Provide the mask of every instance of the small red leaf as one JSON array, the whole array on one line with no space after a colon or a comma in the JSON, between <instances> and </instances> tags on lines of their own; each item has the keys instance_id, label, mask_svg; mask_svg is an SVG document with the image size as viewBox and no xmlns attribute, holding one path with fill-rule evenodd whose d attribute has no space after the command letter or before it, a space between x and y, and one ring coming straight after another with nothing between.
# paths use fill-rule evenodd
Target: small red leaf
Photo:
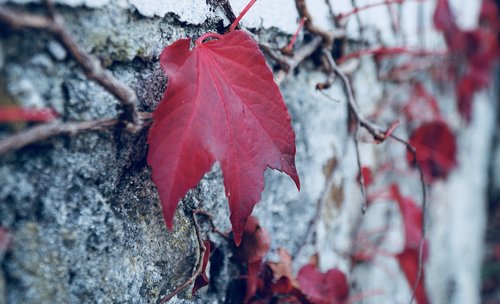
<instances>
[{"instance_id":1,"label":"small red leaf","mask_svg":"<svg viewBox=\"0 0 500 304\"><path fill-rule=\"evenodd\" d=\"M51 109L34 109L24 108L17 106L0 106L0 122L48 122L57 118L56 113Z\"/></svg>"},{"instance_id":2,"label":"small red leaf","mask_svg":"<svg viewBox=\"0 0 500 304\"><path fill-rule=\"evenodd\" d=\"M447 124L441 121L434 121L426 123L415 129L410 137L410 143L416 150L417 161L423 171L424 179L428 182L432 182L438 179L445 179L457 163L456 158L456 142L455 137ZM410 165L414 165L413 153L407 152L407 160Z\"/></svg>"},{"instance_id":3,"label":"small red leaf","mask_svg":"<svg viewBox=\"0 0 500 304\"><path fill-rule=\"evenodd\" d=\"M413 248L414 249L419 247L420 242L422 238L422 229L423 217L421 208L417 206L413 199L409 197L405 197L401 194L397 185L393 184L391 187L391 196L397 203L400 210L404 225L405 237L405 247Z\"/></svg>"},{"instance_id":4,"label":"small red leaf","mask_svg":"<svg viewBox=\"0 0 500 304\"><path fill-rule=\"evenodd\" d=\"M247 264L263 260L270 248L270 244L271 240L269 235L267 231L260 226L258 220L254 216L250 216L247 221L242 238L241 245L235 249L235 253L233 258L237 261L241 263L247 263Z\"/></svg>"},{"instance_id":5,"label":"small red leaf","mask_svg":"<svg viewBox=\"0 0 500 304\"><path fill-rule=\"evenodd\" d=\"M472 115L472 103L476 85L473 78L467 75L465 75L460 81L457 88L457 104L459 112L466 121L470 122Z\"/></svg>"},{"instance_id":6,"label":"small red leaf","mask_svg":"<svg viewBox=\"0 0 500 304\"><path fill-rule=\"evenodd\" d=\"M369 167L363 166L361 169L360 175L358 172L358 176L357 179L360 184L361 182L361 174L362 174L364 182L365 187L368 187L373 183L374 179L373 173L371 169Z\"/></svg>"},{"instance_id":7,"label":"small red leaf","mask_svg":"<svg viewBox=\"0 0 500 304\"><path fill-rule=\"evenodd\" d=\"M209 279L207 274L206 273L206 269L209 261L209 257L211 252L212 246L210 241L208 240L204 240L203 242L205 249L205 251L203 257L202 266L202 270L200 274L196 279L192 290L192 295L194 295L198 289L208 285L209 283Z\"/></svg>"},{"instance_id":8,"label":"small red leaf","mask_svg":"<svg viewBox=\"0 0 500 304\"><path fill-rule=\"evenodd\" d=\"M224 35L207 33L196 41L196 45L190 52L188 39L179 40L164 50L159 60L169 79L168 87L158 108L153 115L154 123L150 130L148 139L149 145L148 162L151 166L153 180L158 188L165 220L168 227L172 229L174 213L177 205L191 187L195 186L217 160L220 164L223 172L225 189L229 202L235 242L240 243L246 220L259 200L264 186L263 172L268 167L279 170L290 175L299 189L299 180L294 163L295 151L295 136L290 124L290 118L278 88L257 44L249 35L242 31L237 30Z\"/></svg>"},{"instance_id":9,"label":"small red leaf","mask_svg":"<svg viewBox=\"0 0 500 304\"><path fill-rule=\"evenodd\" d=\"M427 258L427 242L424 241L422 256L422 265L421 278L418 277L420 260L419 257L420 243L422 239L422 234L423 216L421 208L409 197L404 197L400 192L398 186L394 184L391 187L391 196L397 203L401 213L404 225L405 237L405 243L402 251L396 255L396 258L407 279L409 286L413 289L418 279L419 280L415 292L415 296L418 304L424 304L428 303L424 281L424 262Z\"/></svg>"},{"instance_id":10,"label":"small red leaf","mask_svg":"<svg viewBox=\"0 0 500 304\"><path fill-rule=\"evenodd\" d=\"M333 304L346 303L349 293L349 286L345 274L337 269L332 269L323 274L313 264L307 264L300 269L297 278L298 283L302 292L312 304Z\"/></svg>"},{"instance_id":11,"label":"small red leaf","mask_svg":"<svg viewBox=\"0 0 500 304\"><path fill-rule=\"evenodd\" d=\"M9 246L10 242L10 235L7 229L3 227L0 227L0 254L1 254L6 251Z\"/></svg>"},{"instance_id":12,"label":"small red leaf","mask_svg":"<svg viewBox=\"0 0 500 304\"><path fill-rule=\"evenodd\" d=\"M436 29L443 32L451 33L458 30L458 26L457 25L449 4L447 0L438 0L433 19L434 24Z\"/></svg>"},{"instance_id":13,"label":"small red leaf","mask_svg":"<svg viewBox=\"0 0 500 304\"><path fill-rule=\"evenodd\" d=\"M247 302L257 291L259 280L259 275L263 260L270 248L271 239L267 231L260 226L258 221L254 216L250 216L246 223L240 246L235 248L233 258L236 261L247 265L246 295L245 298Z\"/></svg>"},{"instance_id":14,"label":"small red leaf","mask_svg":"<svg viewBox=\"0 0 500 304\"><path fill-rule=\"evenodd\" d=\"M407 279L409 287L413 289L418 278L419 266L419 249L405 248L402 252L396 255L397 260ZM417 287L415 291L415 297L418 304L425 304L429 303L426 292L424 282L424 272L422 269L421 277L418 283Z\"/></svg>"},{"instance_id":15,"label":"small red leaf","mask_svg":"<svg viewBox=\"0 0 500 304\"><path fill-rule=\"evenodd\" d=\"M438 104L436 98L426 90L423 84L418 82L414 85L410 99L403 107L403 112L409 121L418 121L422 122L430 119L434 120L440 118L441 116Z\"/></svg>"}]
</instances>

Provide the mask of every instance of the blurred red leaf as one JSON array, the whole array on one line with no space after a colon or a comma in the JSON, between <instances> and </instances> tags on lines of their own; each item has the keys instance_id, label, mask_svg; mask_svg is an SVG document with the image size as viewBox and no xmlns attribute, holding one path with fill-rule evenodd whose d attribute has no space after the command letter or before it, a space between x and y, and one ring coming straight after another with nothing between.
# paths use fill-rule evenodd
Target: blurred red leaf
<instances>
[{"instance_id":1,"label":"blurred red leaf","mask_svg":"<svg viewBox=\"0 0 500 304\"><path fill-rule=\"evenodd\" d=\"M422 235L423 216L421 208L415 204L412 198L408 197L405 197L401 194L397 185L393 184L391 187L391 195L397 203L401 213L404 225L405 237L405 243L402 251L396 255L396 258L407 279L410 288L413 289L416 284L417 280L419 280L415 292L415 296L418 304L424 304L429 303L427 297L424 281L424 264L420 265L419 252ZM427 242L424 241L422 256L422 264L427 258ZM422 267L421 272L421 278L418 277L419 267Z\"/></svg>"},{"instance_id":2,"label":"blurred red leaf","mask_svg":"<svg viewBox=\"0 0 500 304\"><path fill-rule=\"evenodd\" d=\"M260 226L258 220L254 216L250 216L248 219L243 232L242 241L239 247L235 248L235 253L233 257L237 262L244 263L252 263L258 261L262 261L265 256L270 248L270 244L271 240L269 235L267 231Z\"/></svg>"},{"instance_id":3,"label":"blurred red leaf","mask_svg":"<svg viewBox=\"0 0 500 304\"><path fill-rule=\"evenodd\" d=\"M471 118L473 96L478 91L489 85L491 81L491 75L495 61L499 57L500 47L499 41L500 25L497 6L490 0L483 0L481 11L479 18L480 24L478 28L470 30L463 30L459 28L455 21L453 14L449 5L448 0L438 0L434 16L434 24L437 30L443 32L446 43L450 51L454 57L463 58L466 65L465 72L457 76L458 80L457 95L457 103L460 113L465 120L469 122Z\"/></svg>"},{"instance_id":4,"label":"blurred red leaf","mask_svg":"<svg viewBox=\"0 0 500 304\"><path fill-rule=\"evenodd\" d=\"M267 264L272 271L273 277L273 283L271 287L274 292L283 294L290 293L293 289L293 288L298 286L297 283L293 277L292 270L292 259L289 253L283 248L278 248L278 254L280 258L280 261L276 263L274 262L268 262Z\"/></svg>"},{"instance_id":5,"label":"blurred red leaf","mask_svg":"<svg viewBox=\"0 0 500 304\"><path fill-rule=\"evenodd\" d=\"M364 181L365 187L369 187L373 182L374 181L373 176L372 170L369 167L363 166L360 173L362 174ZM359 173L357 178L358 182L358 183L362 182L360 180L361 175Z\"/></svg>"},{"instance_id":6,"label":"blurred red leaf","mask_svg":"<svg viewBox=\"0 0 500 304\"><path fill-rule=\"evenodd\" d=\"M458 32L459 28L455 21L455 18L452 12L449 4L447 0L438 0L436 8L434 13L433 18L434 25L437 30L442 31L445 35L445 39L450 39L452 34Z\"/></svg>"},{"instance_id":7,"label":"blurred red leaf","mask_svg":"<svg viewBox=\"0 0 500 304\"><path fill-rule=\"evenodd\" d=\"M196 279L192 290L192 295L194 295L198 289L208 285L209 283L209 278L207 274L206 275L206 270L209 260L210 255L213 247L212 243L208 240L204 240L203 243L205 247L205 250L202 263L202 270L200 274Z\"/></svg>"},{"instance_id":8,"label":"blurred red leaf","mask_svg":"<svg viewBox=\"0 0 500 304\"><path fill-rule=\"evenodd\" d=\"M0 106L0 122L48 122L53 120L57 118L56 112L51 109L40 109L24 108L17 106Z\"/></svg>"},{"instance_id":9,"label":"blurred red leaf","mask_svg":"<svg viewBox=\"0 0 500 304\"><path fill-rule=\"evenodd\" d=\"M346 303L349 293L349 286L345 274L337 269L332 269L323 274L312 264L307 264L300 269L297 277L297 281L302 292L311 303L316 304L333 304Z\"/></svg>"},{"instance_id":10,"label":"blurred red leaf","mask_svg":"<svg viewBox=\"0 0 500 304\"><path fill-rule=\"evenodd\" d=\"M423 84L419 82L414 84L411 96L408 102L403 106L403 112L409 121L418 121L422 122L426 120L433 119L431 120L437 119L441 117L439 107L436 98L426 90Z\"/></svg>"},{"instance_id":11,"label":"blurred red leaf","mask_svg":"<svg viewBox=\"0 0 500 304\"><path fill-rule=\"evenodd\" d=\"M397 185L393 184L391 187L391 196L397 203L400 210L404 225L405 237L405 247L413 248L414 249L419 247L420 242L422 238L422 229L423 217L421 208L417 205L411 197L405 197L401 194L399 189Z\"/></svg>"},{"instance_id":12,"label":"blurred red leaf","mask_svg":"<svg viewBox=\"0 0 500 304\"><path fill-rule=\"evenodd\" d=\"M0 227L0 253L5 252L7 249L9 245L10 241L10 236L7 229L3 227Z\"/></svg>"},{"instance_id":13,"label":"blurred red leaf","mask_svg":"<svg viewBox=\"0 0 500 304\"><path fill-rule=\"evenodd\" d=\"M419 266L419 250L411 248L405 248L402 252L396 255L398 262L406 277L410 288L413 289L418 278ZM422 268L421 277L417 287L415 291L415 297L418 304L425 304L429 303L426 292L424 284L424 271Z\"/></svg>"},{"instance_id":14,"label":"blurred red leaf","mask_svg":"<svg viewBox=\"0 0 500 304\"><path fill-rule=\"evenodd\" d=\"M456 141L455 137L447 124L441 121L433 121L424 124L414 130L410 137L409 142L416 150L417 161L423 172L425 181L432 182L438 179L445 179L457 163L456 158ZM410 165L414 165L413 153L407 152L407 160Z\"/></svg>"},{"instance_id":15,"label":"blurred red leaf","mask_svg":"<svg viewBox=\"0 0 500 304\"><path fill-rule=\"evenodd\" d=\"M250 216L247 221L244 229L240 246L235 248L233 258L237 262L242 263L247 265L247 288L245 301L249 300L256 292L259 284L259 275L263 260L270 248L270 237L267 231L260 226L258 221L254 216Z\"/></svg>"}]
</instances>

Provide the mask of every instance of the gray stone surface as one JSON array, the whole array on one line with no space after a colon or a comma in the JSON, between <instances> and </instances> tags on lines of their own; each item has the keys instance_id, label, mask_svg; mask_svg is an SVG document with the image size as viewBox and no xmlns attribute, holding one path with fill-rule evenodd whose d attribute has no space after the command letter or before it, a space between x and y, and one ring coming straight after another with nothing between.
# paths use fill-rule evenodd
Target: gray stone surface
<instances>
[{"instance_id":1,"label":"gray stone surface","mask_svg":"<svg viewBox=\"0 0 500 304\"><path fill-rule=\"evenodd\" d=\"M106 131L55 137L0 157L0 225L8 228L13 240L4 257L0 251L0 303L155 303L190 277L198 259L198 246L189 210L199 207L213 214L216 226L223 231L230 230L228 210L220 171L217 164L178 206L173 233L165 228L156 191L145 159L147 129L133 135L117 128ZM352 265L346 254L353 246L353 234L361 223L368 230L387 225L395 227L387 236L381 247L395 251L402 242L401 219L393 203L381 204L360 217L360 189L356 182L357 167L352 138L347 132L347 110L342 89L337 81L327 92L341 102L334 102L314 90L314 86L325 78L314 61L307 61L280 86L290 112L297 139L297 166L303 187L299 194L290 178L278 172L266 171L266 187L254 213L272 236L271 250L267 258L277 260L275 248L283 247L295 254L294 271L306 263L310 255L319 252L322 271L336 266L348 273L355 293L383 289L383 295L366 299L367 303L406 303L411 292L393 257L380 257L373 264ZM153 111L162 95L167 81L158 64L158 58L164 46L182 37L197 37L209 31L219 31L229 23L220 10L203 1L101 0L58 0L58 8L66 19L67 29L84 49L100 59L104 66L138 93L141 111ZM474 122L469 129L461 127L450 98L452 91L443 90L439 95L448 119L459 136L461 165L449 181L431 190L430 230L431 254L427 275L427 286L433 303L473 303L479 300L478 286L484 224L484 198L491 137L494 132L494 110L487 100L495 98L485 93L479 95ZM120 105L110 94L87 79L62 47L48 34L31 31L4 34L3 27L0 31L0 102L32 107L53 107L67 121L117 117ZM295 29L297 13L292 1L258 2L242 24L251 29L258 41L283 46ZM232 262L229 243L207 230L209 226L202 221L203 230L217 245L216 257L220 262L211 270L212 286L191 297L189 290L173 298L172 303L223 303L228 282L240 275ZM373 112L389 90L404 97L408 92L404 86L382 86L377 78L378 68L371 59L364 59L352 79L363 113ZM396 145L361 144L363 164L370 165L390 161L405 170L404 149ZM307 0L318 23L328 28L329 13L324 0ZM418 178L405 180L393 175L384 177L379 184L399 179L404 192L420 199ZM307 237L307 225L315 215L318 202L323 202L316 230L317 242L299 249ZM43 14L36 0L0 1L15 2L15 8ZM373 19L373 32L382 31L384 40L393 35L386 32L388 18ZM0 126L0 137L25 126ZM243 0L232 0L236 13L247 3ZM350 1L339 1L339 8L349 9ZM357 30L353 21L347 29L356 37ZM406 138L407 129L400 127L397 133ZM389 124L394 118L389 115L382 118ZM400 38L390 40L389 44L401 43ZM474 177L471 187L462 186ZM412 27L404 23L403 28L412 31ZM280 7L280 14L269 8ZM456 289L448 291L451 283Z\"/></svg>"}]
</instances>

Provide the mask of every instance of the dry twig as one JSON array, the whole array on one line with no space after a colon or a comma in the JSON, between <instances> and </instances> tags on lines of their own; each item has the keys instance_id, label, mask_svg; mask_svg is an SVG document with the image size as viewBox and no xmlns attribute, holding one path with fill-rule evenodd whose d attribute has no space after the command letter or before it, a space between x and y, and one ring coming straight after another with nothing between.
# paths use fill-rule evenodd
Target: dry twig
<instances>
[{"instance_id":1,"label":"dry twig","mask_svg":"<svg viewBox=\"0 0 500 304\"><path fill-rule=\"evenodd\" d=\"M226 239L230 239L229 238L228 234L222 231L217 228L214 222L214 216L210 213L201 209L197 209L193 212L197 215L201 215L205 216L208 220L212 228L212 232L216 233L222 237Z\"/></svg>"},{"instance_id":2,"label":"dry twig","mask_svg":"<svg viewBox=\"0 0 500 304\"><path fill-rule=\"evenodd\" d=\"M320 47L322 43L322 39L319 37L315 37L313 40L296 51L294 53L294 57L288 57L280 54L274 51L268 46L264 44L260 44L261 49L272 58L280 65L281 69L275 76L275 82L279 85L293 70L297 68L299 64L309 57Z\"/></svg>"},{"instance_id":3,"label":"dry twig","mask_svg":"<svg viewBox=\"0 0 500 304\"><path fill-rule=\"evenodd\" d=\"M229 24L231 24L236 20L236 16L229 1L230 0L212 0L212 3L219 5L222 9L223 10L226 17L229 21ZM236 29L240 29L240 28L239 24L236 28Z\"/></svg>"},{"instance_id":4,"label":"dry twig","mask_svg":"<svg viewBox=\"0 0 500 304\"><path fill-rule=\"evenodd\" d=\"M316 204L316 211L313 217L309 222L307 228L306 233L303 238L301 243L297 249L293 252L292 257L298 257L307 243L312 234L313 238L312 243L316 243L317 236L314 230L317 225L317 223L324 211L324 207L327 203L331 196L331 191L335 184L335 174L336 164L334 164L331 173L327 177L325 182L325 186L321 195L319 199Z\"/></svg>"},{"instance_id":5,"label":"dry twig","mask_svg":"<svg viewBox=\"0 0 500 304\"><path fill-rule=\"evenodd\" d=\"M321 37L323 41L325 48L332 49L335 36L330 32L323 29L319 27L314 24L312 16L309 11L305 0L296 0L296 6L298 11L301 18L306 18L305 25L306 28L310 33L315 34Z\"/></svg>"},{"instance_id":6,"label":"dry twig","mask_svg":"<svg viewBox=\"0 0 500 304\"><path fill-rule=\"evenodd\" d=\"M57 39L80 66L87 77L100 85L113 95L121 102L123 109L120 120L126 124L126 128L131 131L136 131L141 129L141 121L137 109L137 97L134 91L128 86L124 84L117 79L107 70L102 68L98 60L88 54L82 49L78 45L71 36L65 29L62 17L58 14L50 1L46 2L50 17L46 17L32 14L18 12L0 4L0 22L7 25L13 30L35 29L51 33Z\"/></svg>"},{"instance_id":7,"label":"dry twig","mask_svg":"<svg viewBox=\"0 0 500 304\"><path fill-rule=\"evenodd\" d=\"M0 140L0 155L17 150L34 143L42 141L54 136L67 134L72 135L78 134L83 132L105 130L120 124L120 120L116 119L100 119L102 120L97 120L77 122L56 122L43 124L32 127L18 133L9 136ZM151 118L151 113L139 112L138 114L140 118L146 120ZM145 124L141 124L142 127L147 125Z\"/></svg>"},{"instance_id":8,"label":"dry twig","mask_svg":"<svg viewBox=\"0 0 500 304\"><path fill-rule=\"evenodd\" d=\"M203 268L203 258L207 249L204 244L201 234L200 227L196 218L197 210L193 210L191 216L192 214L193 223L195 228L199 249L199 257L196 268L192 276L187 279L184 283L179 286L174 290L161 299L160 304L164 304L178 294L183 290L191 285L201 273Z\"/></svg>"}]
</instances>

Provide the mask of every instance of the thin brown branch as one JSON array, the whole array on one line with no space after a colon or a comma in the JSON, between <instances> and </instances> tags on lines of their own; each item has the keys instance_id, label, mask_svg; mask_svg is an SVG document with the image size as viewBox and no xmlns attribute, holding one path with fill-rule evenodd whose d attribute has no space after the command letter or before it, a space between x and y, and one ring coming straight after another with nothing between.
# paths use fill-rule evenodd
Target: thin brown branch
<instances>
[{"instance_id":1,"label":"thin brown branch","mask_svg":"<svg viewBox=\"0 0 500 304\"><path fill-rule=\"evenodd\" d=\"M124 84L117 79L107 70L102 68L98 60L88 54L81 48L77 44L66 30L62 18L56 11L52 5L48 0L47 5L51 17L46 17L30 14L18 12L4 6L0 4L0 23L6 24L13 30L17 30L32 29L45 31L51 33L57 39L80 66L87 77L100 85L121 102L122 106L121 121L125 122L127 129L131 131L136 131L141 129L141 123L137 108L137 97L134 91L128 86Z\"/></svg>"},{"instance_id":2,"label":"thin brown branch","mask_svg":"<svg viewBox=\"0 0 500 304\"><path fill-rule=\"evenodd\" d=\"M362 22L360 17L359 14L355 14L356 20L358 24L359 30L359 36L362 37L363 37L363 33L365 28L363 23ZM351 0L351 3L355 11L356 10L358 9L357 1L355 0ZM340 23L341 19L341 18L338 17L340 16L337 16L337 19Z\"/></svg>"},{"instance_id":3,"label":"thin brown branch","mask_svg":"<svg viewBox=\"0 0 500 304\"><path fill-rule=\"evenodd\" d=\"M208 220L212 228L212 232L219 234L222 237L226 239L229 239L229 237L227 233L225 233L217 228L214 221L214 216L210 213L204 210L200 209L195 209L194 212L197 215L201 215L205 216Z\"/></svg>"},{"instance_id":4,"label":"thin brown branch","mask_svg":"<svg viewBox=\"0 0 500 304\"><path fill-rule=\"evenodd\" d=\"M358 128L359 130L359 125L357 125L354 134L353 138L355 147L356 157L359 175L359 179L360 183L362 197L363 199L361 211L362 211L362 214L365 214L367 210L368 206L368 198L367 193L366 184L362 168L361 157L358 138L357 139Z\"/></svg>"},{"instance_id":5,"label":"thin brown branch","mask_svg":"<svg viewBox=\"0 0 500 304\"><path fill-rule=\"evenodd\" d=\"M280 54L274 51L268 46L264 44L260 44L261 49L272 58L280 65L281 69L275 76L275 82L279 85L291 72L297 68L299 64L309 57L320 47L322 43L322 39L319 37L315 37L312 41L303 46L295 52L293 57L288 57Z\"/></svg>"},{"instance_id":6,"label":"thin brown branch","mask_svg":"<svg viewBox=\"0 0 500 304\"><path fill-rule=\"evenodd\" d=\"M354 1L353 3L354 9L351 11L347 13L342 14L342 13L337 15L338 20L339 19L344 19L349 17L353 15L358 15L359 12L375 7L380 6L388 6L392 4L401 4L405 2L422 2L427 0L385 0L377 3L371 3L358 8Z\"/></svg>"},{"instance_id":7,"label":"thin brown branch","mask_svg":"<svg viewBox=\"0 0 500 304\"><path fill-rule=\"evenodd\" d=\"M315 229L320 218L323 213L324 207L331 196L330 196L332 188L335 184L335 172L334 174L335 167L333 167L331 174L328 175L325 182L325 186L321 195L316 204L316 211L314 215L309 222L307 228L306 233L303 238L301 243L297 249L292 254L292 258L299 256L305 246L308 242L309 238L313 238L311 242L316 244L316 237Z\"/></svg>"},{"instance_id":8,"label":"thin brown branch","mask_svg":"<svg viewBox=\"0 0 500 304\"><path fill-rule=\"evenodd\" d=\"M321 37L326 48L332 49L335 36L330 32L323 29L317 26L313 23L313 19L307 7L306 0L295 0L296 6L298 11L301 18L306 18L305 25L306 29L311 33L318 35Z\"/></svg>"},{"instance_id":9,"label":"thin brown branch","mask_svg":"<svg viewBox=\"0 0 500 304\"><path fill-rule=\"evenodd\" d=\"M67 134L72 135L78 134L83 132L105 130L117 126L121 121L117 119L103 119L99 120L78 122L56 122L38 125L7 137L0 140L0 155L17 150L34 143L42 141L54 136ZM150 113L139 112L140 119L148 119L152 118Z\"/></svg>"},{"instance_id":10,"label":"thin brown branch","mask_svg":"<svg viewBox=\"0 0 500 304\"><path fill-rule=\"evenodd\" d=\"M161 299L160 304L164 304L172 298L183 290L191 285L202 272L203 268L203 258L207 249L204 245L203 239L202 239L200 227L197 220L196 215L196 210L192 210L194 211L191 213L196 234L199 248L199 257L196 268L191 277L190 277L183 283L174 290Z\"/></svg>"},{"instance_id":11,"label":"thin brown branch","mask_svg":"<svg viewBox=\"0 0 500 304\"><path fill-rule=\"evenodd\" d=\"M224 12L225 16L228 18L229 22L229 24L231 24L236 20L236 16L229 1L227 0L213 0L220 6ZM237 24L236 29L240 29L240 26L238 25Z\"/></svg>"},{"instance_id":12,"label":"thin brown branch","mask_svg":"<svg viewBox=\"0 0 500 304\"><path fill-rule=\"evenodd\" d=\"M349 108L351 112L355 117L359 125L368 131L376 142L382 142L386 140L386 131L382 128L376 125L364 118L360 112L354 96L353 90L349 79L342 70L339 69L333 58L331 54L328 50L324 50L323 54L324 53L327 58L333 72L337 74L341 79L344 85L344 88L346 92Z\"/></svg>"}]
</instances>

